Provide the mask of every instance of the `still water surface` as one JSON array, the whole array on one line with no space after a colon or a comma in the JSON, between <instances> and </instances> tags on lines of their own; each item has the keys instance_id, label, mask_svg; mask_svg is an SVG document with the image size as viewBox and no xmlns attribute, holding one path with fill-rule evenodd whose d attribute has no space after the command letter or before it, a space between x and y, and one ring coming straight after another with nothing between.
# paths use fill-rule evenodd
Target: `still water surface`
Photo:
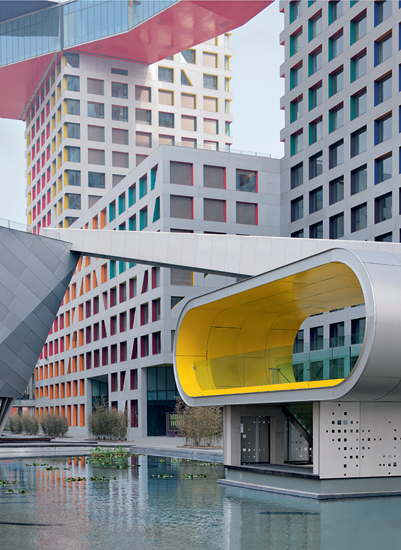
<instances>
[{"instance_id":1,"label":"still water surface","mask_svg":"<svg viewBox=\"0 0 401 550\"><path fill-rule=\"evenodd\" d=\"M217 486L216 480L224 476L222 465L205 466L195 461L180 463L154 457L140 456L138 460L140 468L125 470L112 470L77 462L66 471L67 459L56 458L0 460L0 478L20 482L15 485L0 486L0 550L45 550L110 550L130 549L141 550L289 550L401 550L401 498L373 499L358 499L343 501L317 502ZM67 482L66 477L104 476L118 479L102 482ZM183 479L183 474L207 474L207 479ZM34 462L61 468L49 472L45 466L25 466ZM164 480L151 477L160 474L171 474L173 478ZM26 494L7 493L9 488L27 490Z\"/></svg>"}]
</instances>

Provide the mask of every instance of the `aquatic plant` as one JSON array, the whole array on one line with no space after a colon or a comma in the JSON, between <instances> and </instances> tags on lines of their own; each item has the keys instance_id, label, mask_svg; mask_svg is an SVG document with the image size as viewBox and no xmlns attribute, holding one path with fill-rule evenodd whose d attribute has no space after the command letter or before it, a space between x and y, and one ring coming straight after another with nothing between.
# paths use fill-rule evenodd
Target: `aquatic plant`
<instances>
[{"instance_id":1,"label":"aquatic plant","mask_svg":"<svg viewBox=\"0 0 401 550\"><path fill-rule=\"evenodd\" d=\"M124 469L131 467L138 467L141 465L129 465L129 458L139 456L129 452L123 446L117 446L114 448L108 448L96 447L95 449L91 449L87 463L113 468Z\"/></svg>"},{"instance_id":2,"label":"aquatic plant","mask_svg":"<svg viewBox=\"0 0 401 550\"><path fill-rule=\"evenodd\" d=\"M183 479L190 479L203 478L207 478L207 475L205 474L184 474L183 477Z\"/></svg>"}]
</instances>

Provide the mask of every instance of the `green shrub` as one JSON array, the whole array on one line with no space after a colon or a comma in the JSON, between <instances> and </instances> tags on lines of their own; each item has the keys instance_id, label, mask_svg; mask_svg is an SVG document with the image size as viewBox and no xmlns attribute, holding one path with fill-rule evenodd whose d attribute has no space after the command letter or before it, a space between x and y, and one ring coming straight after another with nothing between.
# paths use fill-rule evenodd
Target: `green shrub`
<instances>
[{"instance_id":1,"label":"green shrub","mask_svg":"<svg viewBox=\"0 0 401 550\"><path fill-rule=\"evenodd\" d=\"M222 413L220 407L192 407L185 405L182 400L177 398L175 413L181 416L178 422L181 436L185 438L187 444L197 446L220 446L223 428Z\"/></svg>"},{"instance_id":2,"label":"green shrub","mask_svg":"<svg viewBox=\"0 0 401 550\"><path fill-rule=\"evenodd\" d=\"M22 426L22 430L26 433L32 435L37 434L39 430L39 423L36 417L28 413L27 413L20 415Z\"/></svg>"},{"instance_id":3,"label":"green shrub","mask_svg":"<svg viewBox=\"0 0 401 550\"><path fill-rule=\"evenodd\" d=\"M17 413L10 415L8 422L9 427L12 433L17 434L21 434L23 430L22 422L21 417L22 415L21 415Z\"/></svg>"},{"instance_id":4,"label":"green shrub","mask_svg":"<svg viewBox=\"0 0 401 550\"><path fill-rule=\"evenodd\" d=\"M127 414L118 412L116 408L109 409L105 403L101 402L95 406L94 410L89 414L88 421L89 432L96 438L123 439L127 439L127 431L128 423Z\"/></svg>"},{"instance_id":5,"label":"green shrub","mask_svg":"<svg viewBox=\"0 0 401 550\"><path fill-rule=\"evenodd\" d=\"M66 417L59 416L53 415L45 414L41 416L41 420L40 422L43 433L48 436L64 436L68 431L68 421Z\"/></svg>"}]
</instances>

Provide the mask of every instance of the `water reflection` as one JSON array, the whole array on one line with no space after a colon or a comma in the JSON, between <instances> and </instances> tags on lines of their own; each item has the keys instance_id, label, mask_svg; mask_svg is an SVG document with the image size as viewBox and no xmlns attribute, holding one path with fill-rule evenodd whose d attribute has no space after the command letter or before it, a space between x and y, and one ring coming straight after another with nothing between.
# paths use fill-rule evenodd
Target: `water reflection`
<instances>
[{"instance_id":1,"label":"water reflection","mask_svg":"<svg viewBox=\"0 0 401 550\"><path fill-rule=\"evenodd\" d=\"M0 550L13 549L20 546L34 550L48 547L55 550L88 549L187 550L263 550L316 550L353 549L376 550L381 547L400 548L401 498L396 498L317 502L218 486L215 481L224 474L221 466L204 466L194 461L179 463L153 457L138 457L140 467L127 470L107 470L77 461L68 466L67 459L20 459L0 461L0 477L19 484L0 487ZM105 482L66 482L67 477L86 477L94 476L117 477ZM207 479L182 479L185 473L207 473ZM6 493L9 487L27 489L26 495ZM60 468L59 470L46 470L46 466L24 466L34 462ZM173 478L159 479L151 476L168 473Z\"/></svg>"}]
</instances>

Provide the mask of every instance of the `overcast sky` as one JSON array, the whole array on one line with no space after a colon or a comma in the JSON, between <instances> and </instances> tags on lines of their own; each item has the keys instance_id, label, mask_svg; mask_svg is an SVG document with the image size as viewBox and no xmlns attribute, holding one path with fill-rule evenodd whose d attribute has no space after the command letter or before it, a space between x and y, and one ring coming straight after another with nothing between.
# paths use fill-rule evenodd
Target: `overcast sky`
<instances>
[{"instance_id":1,"label":"overcast sky","mask_svg":"<svg viewBox=\"0 0 401 550\"><path fill-rule=\"evenodd\" d=\"M280 99L284 91L284 80L279 77L279 68L284 59L284 48L279 45L279 32L283 27L283 18L278 9L280 2L276 1L250 22L233 32L231 43L233 54L231 67L233 71L232 91L234 95L232 106L234 121L232 125L232 133L234 140L233 149L269 153L274 157L280 158L283 154L283 146L280 142L279 133L284 124L284 115L280 108ZM25 223L25 146L24 133L25 123L0 119L0 217Z\"/></svg>"}]
</instances>

